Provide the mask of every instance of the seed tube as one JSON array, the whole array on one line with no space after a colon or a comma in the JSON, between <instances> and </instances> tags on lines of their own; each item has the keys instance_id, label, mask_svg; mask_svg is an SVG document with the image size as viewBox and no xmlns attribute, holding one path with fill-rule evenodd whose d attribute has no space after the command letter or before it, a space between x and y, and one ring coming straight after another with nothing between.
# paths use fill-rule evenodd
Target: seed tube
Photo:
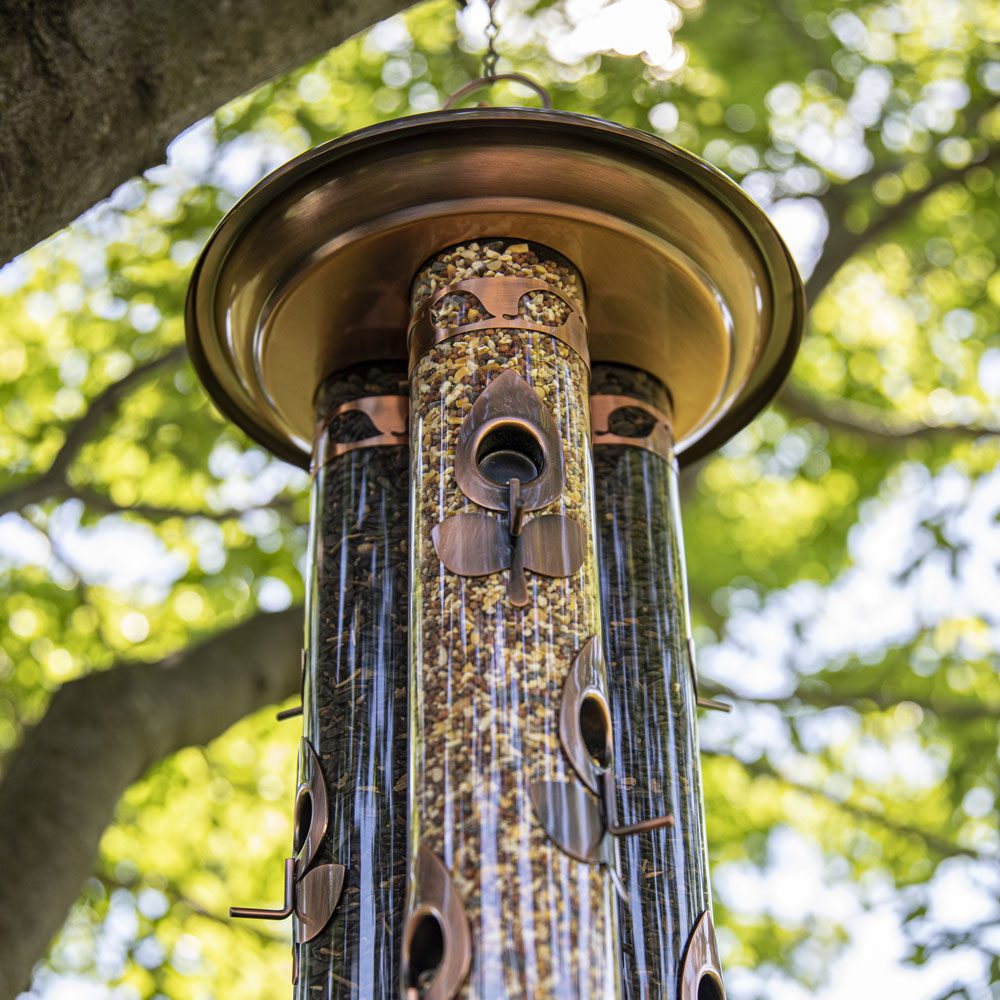
<instances>
[{"instance_id":1,"label":"seed tube","mask_svg":"<svg viewBox=\"0 0 1000 1000\"><path fill-rule=\"evenodd\" d=\"M638 823L651 816L671 814L674 824L620 840L621 873L628 899L617 899L624 997L628 1000L676 1000L683 950L698 919L708 907L710 899L696 728L696 693L688 643L689 627L676 465L669 436L670 399L664 386L646 373L631 368L603 365L594 367L592 386L598 558L603 604L611 714L615 724L615 801L622 823Z\"/></svg>"},{"instance_id":2,"label":"seed tube","mask_svg":"<svg viewBox=\"0 0 1000 1000\"><path fill-rule=\"evenodd\" d=\"M598 797L582 782L561 742L560 720L567 677L583 660L597 689L606 682L602 661L592 654L602 631L595 556L587 358L581 282L573 268L553 251L513 239L482 239L443 251L422 268L414 284L411 353L412 568L410 682L410 884L403 944L402 986L406 997L597 1000L618 995L609 848Z\"/></svg>"},{"instance_id":3,"label":"seed tube","mask_svg":"<svg viewBox=\"0 0 1000 1000\"><path fill-rule=\"evenodd\" d=\"M398 944L405 892L406 840L406 725L408 534L407 380L403 368L361 366L336 374L323 385L317 401L318 429L313 460L313 514L307 618L308 634L304 708L306 740L318 756L328 801L328 827L322 828L323 817L308 815L319 803L300 794L296 812L296 851L311 820L320 836L314 858L296 872L297 879L325 864L343 865L343 888L328 921L319 913L320 933L301 945L297 1000L319 997L358 1000L387 1000L398 996ZM296 921L297 940L302 940L304 923ZM305 883L299 880L298 893L301 908Z\"/></svg>"}]
</instances>

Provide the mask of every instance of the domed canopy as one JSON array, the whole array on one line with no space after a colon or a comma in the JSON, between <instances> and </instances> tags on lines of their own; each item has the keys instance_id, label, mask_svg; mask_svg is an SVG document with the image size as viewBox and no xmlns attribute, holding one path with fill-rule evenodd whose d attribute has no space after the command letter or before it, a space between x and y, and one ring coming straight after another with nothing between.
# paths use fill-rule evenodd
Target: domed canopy
<instances>
[{"instance_id":1,"label":"domed canopy","mask_svg":"<svg viewBox=\"0 0 1000 1000\"><path fill-rule=\"evenodd\" d=\"M441 248L478 238L509 236L553 247L578 267L585 281L591 360L637 366L659 377L673 394L676 447L682 462L705 454L737 432L768 402L791 367L805 311L801 282L789 253L766 216L738 186L701 159L647 134L597 119L561 112L504 108L473 108L420 115L380 124L319 146L289 162L261 182L229 212L209 241L195 269L187 304L188 342L200 375L220 408L256 440L286 460L307 465L314 423L313 398L324 377L351 364L394 359L406 363L410 283L419 266Z\"/></svg>"}]
</instances>

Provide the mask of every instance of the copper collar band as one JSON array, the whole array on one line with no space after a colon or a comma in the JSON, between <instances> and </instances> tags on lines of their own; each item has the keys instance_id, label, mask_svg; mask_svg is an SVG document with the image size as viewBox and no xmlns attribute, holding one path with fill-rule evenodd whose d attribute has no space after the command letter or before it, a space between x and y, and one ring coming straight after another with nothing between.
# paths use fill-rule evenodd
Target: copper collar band
<instances>
[{"instance_id":1,"label":"copper collar band","mask_svg":"<svg viewBox=\"0 0 1000 1000\"><path fill-rule=\"evenodd\" d=\"M313 473L334 459L355 450L377 447L406 445L408 441L408 426L409 400L407 396L385 395L358 398L339 405L328 416L318 423L314 435L312 469ZM361 413L368 417L379 433L356 441L330 442L326 433L330 424L339 417L352 412Z\"/></svg>"},{"instance_id":2,"label":"copper collar band","mask_svg":"<svg viewBox=\"0 0 1000 1000\"><path fill-rule=\"evenodd\" d=\"M523 330L549 335L563 342L581 357L589 369L590 361L586 321L581 310L554 286L538 279L507 276L463 279L441 289L418 308L409 327L407 338L410 370L436 344L468 333L485 330ZM432 310L447 296L459 292L465 292L477 298L490 318L448 327L436 326L431 319ZM538 323L519 317L519 302L524 295L537 291L549 292L562 300L571 310L566 321L557 327Z\"/></svg>"},{"instance_id":3,"label":"copper collar band","mask_svg":"<svg viewBox=\"0 0 1000 1000\"><path fill-rule=\"evenodd\" d=\"M670 417L644 400L630 396L611 394L596 394L591 397L591 414L593 442L594 446L618 445L644 449L671 463L674 459ZM651 432L643 437L624 436L612 433L609 428L609 422L612 415L621 409L638 409L652 416L656 422Z\"/></svg>"}]
</instances>

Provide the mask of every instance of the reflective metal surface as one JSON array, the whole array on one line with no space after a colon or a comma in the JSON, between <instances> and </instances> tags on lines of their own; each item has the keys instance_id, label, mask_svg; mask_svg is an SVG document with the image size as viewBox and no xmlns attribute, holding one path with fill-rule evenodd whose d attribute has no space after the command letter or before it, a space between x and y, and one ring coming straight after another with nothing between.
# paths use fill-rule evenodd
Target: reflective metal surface
<instances>
[{"instance_id":1,"label":"reflective metal surface","mask_svg":"<svg viewBox=\"0 0 1000 1000\"><path fill-rule=\"evenodd\" d=\"M405 997L413 994L421 1000L450 1000L457 995L468 974L472 958L472 940L463 904L447 869L438 857L426 847L422 846L417 851L411 885L411 897L403 933L401 965L402 987ZM437 933L428 941L419 933L427 920L436 921ZM440 944L432 949L429 944Z\"/></svg>"},{"instance_id":2,"label":"reflective metal surface","mask_svg":"<svg viewBox=\"0 0 1000 1000\"><path fill-rule=\"evenodd\" d=\"M300 779L295 802L294 844L298 845L295 860L296 879L300 879L315 858L328 827L329 815L326 785L319 759L309 741L303 737L300 743L298 771Z\"/></svg>"},{"instance_id":3,"label":"reflective metal surface","mask_svg":"<svg viewBox=\"0 0 1000 1000\"><path fill-rule=\"evenodd\" d=\"M350 413L364 414L371 422L376 433L354 440L330 440L323 443L323 462L327 463L351 451L374 447L390 447L408 444L408 419L409 401L407 396L375 396L349 400L334 408L317 426L313 451L314 461L318 449L315 444L322 440L332 422Z\"/></svg>"},{"instance_id":4,"label":"reflective metal surface","mask_svg":"<svg viewBox=\"0 0 1000 1000\"><path fill-rule=\"evenodd\" d=\"M484 507L508 512L505 520L486 514L464 513L450 515L432 529L431 537L438 556L449 571L462 576L485 576L509 569L508 598L514 607L524 607L529 602L525 570L552 577L567 577L579 571L586 553L586 533L581 523L558 513L543 514L524 522L523 513L547 506L560 497L565 485L563 449L553 418L527 382L510 369L499 374L481 393L462 424L453 461L455 480L465 496ZM493 435L505 435L536 453L532 459L508 441L503 451L508 468L528 468L530 478L501 481L483 473L482 449ZM495 278L484 281L506 282L518 279Z\"/></svg>"},{"instance_id":5,"label":"reflective metal surface","mask_svg":"<svg viewBox=\"0 0 1000 1000\"><path fill-rule=\"evenodd\" d=\"M617 394L594 394L591 398L591 412L593 441L595 446L619 445L643 448L668 461L672 461L674 456L670 417L647 401L635 397ZM647 433L630 435L613 432L611 424L613 418L619 411L639 410L651 417L652 427Z\"/></svg>"},{"instance_id":6,"label":"reflective metal surface","mask_svg":"<svg viewBox=\"0 0 1000 1000\"><path fill-rule=\"evenodd\" d=\"M326 926L333 914L341 895L345 873L344 866L336 864L325 864L318 866L305 874L297 886L295 912L298 923L297 927L296 940L301 943L312 941Z\"/></svg>"},{"instance_id":7,"label":"reflective metal surface","mask_svg":"<svg viewBox=\"0 0 1000 1000\"><path fill-rule=\"evenodd\" d=\"M564 686L560 712L560 741L577 774L595 795L601 792L601 775L610 763L612 756L610 711L608 707L600 641L597 636L589 638L574 660ZM603 759L599 763L595 754L600 754ZM585 727L591 731L585 733Z\"/></svg>"},{"instance_id":8,"label":"reflective metal surface","mask_svg":"<svg viewBox=\"0 0 1000 1000\"><path fill-rule=\"evenodd\" d=\"M409 277L438 248L487 233L514 235L558 248L578 266L587 281L591 359L644 366L668 385L674 397L674 432L681 460L708 452L749 421L776 391L795 354L803 315L802 287L785 247L762 211L728 178L696 157L645 133L579 115L543 110L474 108L432 113L380 124L312 149L272 174L236 205L211 238L196 268L186 309L189 343L197 368L220 408L256 439L287 459L305 464L311 446L314 390L330 372L359 362L406 357Z\"/></svg>"},{"instance_id":9,"label":"reflective metal surface","mask_svg":"<svg viewBox=\"0 0 1000 1000\"><path fill-rule=\"evenodd\" d=\"M679 1000L705 1000L701 988L702 981L709 978L716 989L710 994L711 999L726 1000L726 996L713 923L710 911L706 910L699 918L692 931L686 947L680 979Z\"/></svg>"},{"instance_id":10,"label":"reflective metal surface","mask_svg":"<svg viewBox=\"0 0 1000 1000\"><path fill-rule=\"evenodd\" d=\"M279 920L287 919L292 913L295 905L295 860L290 858L285 860L284 871L284 897L282 905L277 908L243 907L230 907L229 914L231 918Z\"/></svg>"}]
</instances>

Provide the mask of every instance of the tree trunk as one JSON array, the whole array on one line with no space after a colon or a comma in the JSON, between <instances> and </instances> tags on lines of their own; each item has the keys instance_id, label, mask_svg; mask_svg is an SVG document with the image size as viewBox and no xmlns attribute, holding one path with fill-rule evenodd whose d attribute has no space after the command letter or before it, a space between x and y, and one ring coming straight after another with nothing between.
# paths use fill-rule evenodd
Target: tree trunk
<instances>
[{"instance_id":1,"label":"tree trunk","mask_svg":"<svg viewBox=\"0 0 1000 1000\"><path fill-rule=\"evenodd\" d=\"M47 713L10 757L8 771L0 787L0 994L0 1000L11 1000L29 985L31 973L79 895L81 884L92 873L101 837L123 792L155 762L186 746L206 743L250 712L288 697L299 686L299 649L303 635L301 607L283 613L261 615L157 664L124 664L66 684L55 693Z\"/></svg>"},{"instance_id":2,"label":"tree trunk","mask_svg":"<svg viewBox=\"0 0 1000 1000\"><path fill-rule=\"evenodd\" d=\"M163 161L166 146L180 131L246 91L313 58L377 20L405 6L399 0L239 0L70 0L0 0L0 265L70 222L126 180Z\"/></svg>"}]
</instances>

